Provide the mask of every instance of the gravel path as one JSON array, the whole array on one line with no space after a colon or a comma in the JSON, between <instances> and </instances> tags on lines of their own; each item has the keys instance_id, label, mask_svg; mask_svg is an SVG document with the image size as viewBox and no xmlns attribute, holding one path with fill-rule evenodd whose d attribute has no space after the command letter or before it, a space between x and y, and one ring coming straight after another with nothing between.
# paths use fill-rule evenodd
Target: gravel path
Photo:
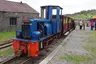
<instances>
[{"instance_id":1,"label":"gravel path","mask_svg":"<svg viewBox=\"0 0 96 64\"><path fill-rule=\"evenodd\" d=\"M85 43L86 44L87 43L83 40L86 40L88 36L88 33L86 32L90 31L89 28L86 28L86 30L79 30L78 26L71 34L71 37L70 35L68 42L67 40L66 45L62 45L62 47L58 52L52 59L52 60L47 63L50 64L72 64L72 62L69 62L65 60L63 60L59 57L66 55L64 54L70 54L71 53L79 55L86 54L90 53L82 47Z\"/></svg>"}]
</instances>

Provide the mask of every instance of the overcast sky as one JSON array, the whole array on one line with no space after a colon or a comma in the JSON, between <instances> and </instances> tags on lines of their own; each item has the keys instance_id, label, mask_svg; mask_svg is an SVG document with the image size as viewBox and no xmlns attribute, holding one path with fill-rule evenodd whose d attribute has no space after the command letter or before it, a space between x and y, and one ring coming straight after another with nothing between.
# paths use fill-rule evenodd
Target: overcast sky
<instances>
[{"instance_id":1,"label":"overcast sky","mask_svg":"<svg viewBox=\"0 0 96 64\"><path fill-rule=\"evenodd\" d=\"M21 1L25 3L26 3L39 12L40 12L40 6L47 5L58 5L62 7L63 9L63 14L70 14L81 11L82 10L95 9L96 9L96 0L10 0L13 1L20 2Z\"/></svg>"}]
</instances>

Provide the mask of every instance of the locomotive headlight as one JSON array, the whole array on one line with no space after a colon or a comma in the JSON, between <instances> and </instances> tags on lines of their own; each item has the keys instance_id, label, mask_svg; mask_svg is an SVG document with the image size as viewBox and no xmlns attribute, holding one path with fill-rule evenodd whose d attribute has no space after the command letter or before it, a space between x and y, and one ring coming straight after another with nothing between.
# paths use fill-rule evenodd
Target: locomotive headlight
<instances>
[{"instance_id":1,"label":"locomotive headlight","mask_svg":"<svg viewBox=\"0 0 96 64\"><path fill-rule=\"evenodd\" d=\"M22 22L26 23L29 23L29 20L25 20Z\"/></svg>"}]
</instances>

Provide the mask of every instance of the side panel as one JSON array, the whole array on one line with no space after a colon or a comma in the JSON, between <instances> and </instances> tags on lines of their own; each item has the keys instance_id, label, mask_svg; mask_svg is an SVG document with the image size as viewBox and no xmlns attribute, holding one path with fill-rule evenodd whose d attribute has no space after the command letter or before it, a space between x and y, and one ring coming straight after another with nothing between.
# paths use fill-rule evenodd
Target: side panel
<instances>
[{"instance_id":1,"label":"side panel","mask_svg":"<svg viewBox=\"0 0 96 64\"><path fill-rule=\"evenodd\" d=\"M51 24L45 23L47 35L51 35L52 33L52 28Z\"/></svg>"},{"instance_id":2,"label":"side panel","mask_svg":"<svg viewBox=\"0 0 96 64\"><path fill-rule=\"evenodd\" d=\"M55 19L53 22L52 20L52 33L55 34L57 33L57 28L56 30L57 26Z\"/></svg>"}]
</instances>

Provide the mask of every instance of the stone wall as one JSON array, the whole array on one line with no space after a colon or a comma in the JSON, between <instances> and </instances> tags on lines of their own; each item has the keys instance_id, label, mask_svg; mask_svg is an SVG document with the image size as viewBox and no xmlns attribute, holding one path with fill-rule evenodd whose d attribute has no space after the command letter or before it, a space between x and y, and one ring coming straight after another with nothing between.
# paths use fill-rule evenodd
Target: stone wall
<instances>
[{"instance_id":1,"label":"stone wall","mask_svg":"<svg viewBox=\"0 0 96 64\"><path fill-rule=\"evenodd\" d=\"M28 18L39 18L39 13L22 13L18 12L20 13L8 12L0 12L0 31L15 31L16 29L20 29L20 27L22 23L22 21ZM17 18L17 24L15 25L10 25L10 18L13 17Z\"/></svg>"}]
</instances>

